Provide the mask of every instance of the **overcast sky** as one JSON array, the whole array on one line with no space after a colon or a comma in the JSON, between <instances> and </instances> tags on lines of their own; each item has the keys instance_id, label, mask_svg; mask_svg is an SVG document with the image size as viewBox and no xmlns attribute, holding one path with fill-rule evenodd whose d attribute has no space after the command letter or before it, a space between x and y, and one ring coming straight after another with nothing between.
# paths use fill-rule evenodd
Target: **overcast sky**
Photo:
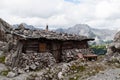
<instances>
[{"instance_id":1,"label":"overcast sky","mask_svg":"<svg viewBox=\"0 0 120 80\"><path fill-rule=\"evenodd\" d=\"M5 20L11 24L15 24L24 23L22 22L29 24L37 26L49 24L47 25L51 25L64 26L64 28L69 27L67 26L72 26L76 24L87 24L95 28L105 28L116 29L120 28L120 0L0 0L0 17Z\"/></svg>"}]
</instances>

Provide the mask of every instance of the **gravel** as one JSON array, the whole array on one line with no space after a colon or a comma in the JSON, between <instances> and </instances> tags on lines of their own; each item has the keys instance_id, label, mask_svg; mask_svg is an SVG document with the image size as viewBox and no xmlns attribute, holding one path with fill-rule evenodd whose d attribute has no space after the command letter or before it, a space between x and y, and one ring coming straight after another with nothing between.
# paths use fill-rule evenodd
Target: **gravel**
<instances>
[{"instance_id":1,"label":"gravel","mask_svg":"<svg viewBox=\"0 0 120 80\"><path fill-rule=\"evenodd\" d=\"M4 64L0 63L0 72L8 70L6 66Z\"/></svg>"},{"instance_id":2,"label":"gravel","mask_svg":"<svg viewBox=\"0 0 120 80\"><path fill-rule=\"evenodd\" d=\"M116 68L118 69L112 69L106 70L97 74L97 75L91 77L86 80L120 80L120 68Z\"/></svg>"}]
</instances>

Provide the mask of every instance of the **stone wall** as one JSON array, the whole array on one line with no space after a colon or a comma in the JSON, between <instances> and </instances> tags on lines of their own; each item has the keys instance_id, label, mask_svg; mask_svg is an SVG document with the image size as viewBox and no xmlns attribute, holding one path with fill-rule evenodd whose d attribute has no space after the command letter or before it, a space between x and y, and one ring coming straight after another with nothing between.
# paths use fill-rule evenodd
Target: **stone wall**
<instances>
[{"instance_id":1,"label":"stone wall","mask_svg":"<svg viewBox=\"0 0 120 80\"><path fill-rule=\"evenodd\" d=\"M17 63L17 65L13 66L13 71L16 67L17 69L15 70L18 70L18 68L24 70L22 71L28 72L34 70L39 70L44 68L47 67L53 66L56 62L55 58L53 57L51 53L46 53L48 52L44 53L38 53L34 52L36 53L21 53L18 59L20 60L18 60L14 57L17 55L13 54L10 55L6 58L9 60L6 60L6 64L10 66L11 67L13 62L15 61L12 61L16 59L17 62L14 63L15 65Z\"/></svg>"},{"instance_id":2,"label":"stone wall","mask_svg":"<svg viewBox=\"0 0 120 80\"><path fill-rule=\"evenodd\" d=\"M8 65L11 69L18 68L22 69L23 71L28 72L33 70L42 69L46 67L50 67L56 64L57 64L57 62L53 55L52 54L52 53L45 52L43 53L30 52L28 53L19 53L21 54L17 57L16 58L17 54L13 53L9 54L6 59L6 65ZM86 54L88 53L92 53L92 50L88 48L89 49L73 49L63 50L61 55L60 55L62 58L61 62L70 62L70 61L78 59L77 56L78 53ZM14 63L14 67L13 65Z\"/></svg>"}]
</instances>

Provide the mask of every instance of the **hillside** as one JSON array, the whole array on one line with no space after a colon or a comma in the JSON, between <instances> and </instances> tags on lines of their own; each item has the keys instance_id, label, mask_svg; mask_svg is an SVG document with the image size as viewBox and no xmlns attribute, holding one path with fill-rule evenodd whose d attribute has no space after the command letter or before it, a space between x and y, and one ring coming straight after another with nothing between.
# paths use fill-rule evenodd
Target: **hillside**
<instances>
[{"instance_id":1,"label":"hillside","mask_svg":"<svg viewBox=\"0 0 120 80\"><path fill-rule=\"evenodd\" d=\"M103 29L99 29L91 28L89 25L85 24L76 24L76 25L67 29L64 29L60 28L55 31L59 32L64 33L62 32L66 33L70 33L80 35L84 35L90 37L95 38L96 45L97 44L104 44L105 42L113 40L113 38L116 32L116 30Z\"/></svg>"}]
</instances>

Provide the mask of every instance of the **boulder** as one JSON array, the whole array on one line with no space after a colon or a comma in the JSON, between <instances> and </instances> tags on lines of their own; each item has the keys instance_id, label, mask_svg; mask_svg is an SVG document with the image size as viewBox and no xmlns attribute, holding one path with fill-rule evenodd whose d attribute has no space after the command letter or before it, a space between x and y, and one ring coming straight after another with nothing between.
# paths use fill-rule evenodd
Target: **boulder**
<instances>
[{"instance_id":1,"label":"boulder","mask_svg":"<svg viewBox=\"0 0 120 80\"><path fill-rule=\"evenodd\" d=\"M12 78L16 76L16 74L15 73L11 71L10 73L9 71L7 77Z\"/></svg>"},{"instance_id":2,"label":"boulder","mask_svg":"<svg viewBox=\"0 0 120 80\"><path fill-rule=\"evenodd\" d=\"M18 69L18 73L21 74L25 73L26 72L22 69Z\"/></svg>"},{"instance_id":3,"label":"boulder","mask_svg":"<svg viewBox=\"0 0 120 80\"><path fill-rule=\"evenodd\" d=\"M3 53L5 52L1 51L0 52L0 56L3 56Z\"/></svg>"},{"instance_id":4,"label":"boulder","mask_svg":"<svg viewBox=\"0 0 120 80\"><path fill-rule=\"evenodd\" d=\"M120 31L115 35L114 40L110 45L109 43L109 46L107 48L107 54L105 55L108 55L104 58L107 58L105 59L111 62L117 63L115 62L119 63L120 62L119 58L120 60Z\"/></svg>"},{"instance_id":5,"label":"boulder","mask_svg":"<svg viewBox=\"0 0 120 80\"><path fill-rule=\"evenodd\" d=\"M118 32L117 32L114 38L115 43L116 42L120 42L120 31Z\"/></svg>"},{"instance_id":6,"label":"boulder","mask_svg":"<svg viewBox=\"0 0 120 80\"><path fill-rule=\"evenodd\" d=\"M38 67L34 64L31 64L30 67L33 71L34 70Z\"/></svg>"},{"instance_id":7,"label":"boulder","mask_svg":"<svg viewBox=\"0 0 120 80\"><path fill-rule=\"evenodd\" d=\"M64 77L62 73L63 72L59 72L58 74L58 78L61 79L65 78Z\"/></svg>"},{"instance_id":8,"label":"boulder","mask_svg":"<svg viewBox=\"0 0 120 80\"><path fill-rule=\"evenodd\" d=\"M120 43L119 42L115 44L115 48L118 49L120 49Z\"/></svg>"},{"instance_id":9,"label":"boulder","mask_svg":"<svg viewBox=\"0 0 120 80\"><path fill-rule=\"evenodd\" d=\"M9 70L8 69L4 64L0 63L0 72L5 71Z\"/></svg>"}]
</instances>

